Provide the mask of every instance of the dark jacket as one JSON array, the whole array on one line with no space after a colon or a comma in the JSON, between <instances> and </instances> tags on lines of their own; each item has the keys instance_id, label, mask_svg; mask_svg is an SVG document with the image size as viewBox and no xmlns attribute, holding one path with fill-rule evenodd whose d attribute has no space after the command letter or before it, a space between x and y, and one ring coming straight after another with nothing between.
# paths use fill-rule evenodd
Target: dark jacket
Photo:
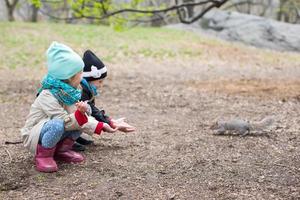
<instances>
[{"instance_id":1,"label":"dark jacket","mask_svg":"<svg viewBox=\"0 0 300 200\"><path fill-rule=\"evenodd\" d=\"M90 106L92 111L91 116L93 116L96 120L101 122L108 123L109 125L110 121L109 116L105 115L105 111L104 110L100 110L96 107L95 102L95 97L91 88L89 84L86 80L82 80L84 81L81 81L82 92L81 101L88 101L88 103Z\"/></svg>"}]
</instances>

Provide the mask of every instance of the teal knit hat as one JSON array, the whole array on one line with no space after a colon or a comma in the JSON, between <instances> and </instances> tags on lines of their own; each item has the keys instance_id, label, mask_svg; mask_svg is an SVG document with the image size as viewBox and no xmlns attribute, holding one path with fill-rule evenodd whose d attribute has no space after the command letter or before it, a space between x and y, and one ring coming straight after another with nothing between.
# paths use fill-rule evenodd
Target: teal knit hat
<instances>
[{"instance_id":1,"label":"teal knit hat","mask_svg":"<svg viewBox=\"0 0 300 200\"><path fill-rule=\"evenodd\" d=\"M47 60L48 74L57 79L61 80L65 80L70 78L82 70L83 70L84 64L82 58L69 47L63 44L56 42L52 42L52 43L48 49L46 55L47 53Z\"/></svg>"}]
</instances>

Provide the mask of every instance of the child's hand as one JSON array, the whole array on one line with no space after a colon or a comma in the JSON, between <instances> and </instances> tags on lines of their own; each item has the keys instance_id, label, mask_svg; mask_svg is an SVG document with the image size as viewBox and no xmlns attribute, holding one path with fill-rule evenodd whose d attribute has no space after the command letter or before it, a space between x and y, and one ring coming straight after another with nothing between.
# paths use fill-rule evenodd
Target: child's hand
<instances>
[{"instance_id":1,"label":"child's hand","mask_svg":"<svg viewBox=\"0 0 300 200\"><path fill-rule=\"evenodd\" d=\"M135 127L132 126L128 124L126 126L118 127L118 130L122 132L129 133L127 132L132 132L136 130Z\"/></svg>"},{"instance_id":2,"label":"child's hand","mask_svg":"<svg viewBox=\"0 0 300 200\"><path fill-rule=\"evenodd\" d=\"M113 120L112 118L112 121L114 125L119 131L126 132L131 132L135 131L135 127L131 125L126 122L125 123L125 118L119 118L121 119Z\"/></svg>"},{"instance_id":3,"label":"child's hand","mask_svg":"<svg viewBox=\"0 0 300 200\"><path fill-rule=\"evenodd\" d=\"M78 110L83 114L84 114L88 111L88 107L87 102L79 101L81 102L76 103L75 106L77 107L77 111Z\"/></svg>"},{"instance_id":4,"label":"child's hand","mask_svg":"<svg viewBox=\"0 0 300 200\"><path fill-rule=\"evenodd\" d=\"M111 126L109 124L105 123L103 123L103 131L107 132L112 133L116 132L118 129L119 128L111 128Z\"/></svg>"}]
</instances>

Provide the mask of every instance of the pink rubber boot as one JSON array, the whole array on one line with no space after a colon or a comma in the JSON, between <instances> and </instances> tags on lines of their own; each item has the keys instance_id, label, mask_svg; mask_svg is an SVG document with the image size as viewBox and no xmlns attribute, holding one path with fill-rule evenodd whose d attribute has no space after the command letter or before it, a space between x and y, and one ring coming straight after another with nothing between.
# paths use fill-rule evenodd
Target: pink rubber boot
<instances>
[{"instance_id":1,"label":"pink rubber boot","mask_svg":"<svg viewBox=\"0 0 300 200\"><path fill-rule=\"evenodd\" d=\"M50 148L45 148L38 144L36 152L35 159L36 169L41 172L56 172L58 169L57 165L53 158L55 151L56 147Z\"/></svg>"},{"instance_id":2,"label":"pink rubber boot","mask_svg":"<svg viewBox=\"0 0 300 200\"><path fill-rule=\"evenodd\" d=\"M79 163L83 161L84 161L84 157L80 154L76 152L71 150L73 145L75 141L73 139L69 138L65 138L64 140L60 141L57 145L56 151L54 157L57 161L58 160L69 163Z\"/></svg>"}]
</instances>

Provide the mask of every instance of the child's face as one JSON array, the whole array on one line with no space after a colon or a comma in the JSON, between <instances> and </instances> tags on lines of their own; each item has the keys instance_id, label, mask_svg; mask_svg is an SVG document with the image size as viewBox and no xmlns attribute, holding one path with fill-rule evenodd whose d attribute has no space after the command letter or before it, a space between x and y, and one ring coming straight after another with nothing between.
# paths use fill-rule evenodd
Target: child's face
<instances>
[{"instance_id":1,"label":"child's face","mask_svg":"<svg viewBox=\"0 0 300 200\"><path fill-rule=\"evenodd\" d=\"M102 79L98 80L90 81L91 84L95 85L97 89L101 89L103 87L103 83L104 81L105 80Z\"/></svg>"},{"instance_id":2,"label":"child's face","mask_svg":"<svg viewBox=\"0 0 300 200\"><path fill-rule=\"evenodd\" d=\"M82 76L83 72L81 71L79 72L71 78L69 80L70 85L74 87L75 88L77 88L79 85L82 79Z\"/></svg>"}]
</instances>

